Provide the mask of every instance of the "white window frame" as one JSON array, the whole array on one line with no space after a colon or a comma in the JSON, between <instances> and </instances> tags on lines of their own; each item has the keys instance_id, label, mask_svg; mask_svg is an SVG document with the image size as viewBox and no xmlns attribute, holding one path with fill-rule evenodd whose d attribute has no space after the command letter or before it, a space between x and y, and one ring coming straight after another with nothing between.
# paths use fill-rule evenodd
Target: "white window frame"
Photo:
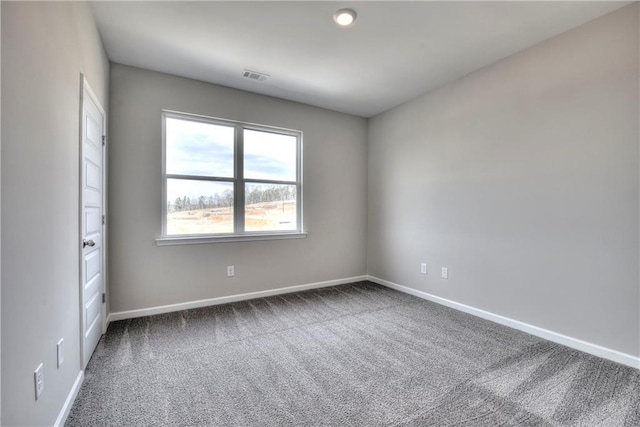
<instances>
[{"instance_id":1,"label":"white window frame","mask_svg":"<svg viewBox=\"0 0 640 427\"><path fill-rule=\"evenodd\" d=\"M161 118L162 126L162 229L161 236L156 238L156 244L160 246L171 245L234 242L246 240L268 240L305 238L307 234L304 230L303 223L302 148L302 131L217 118L168 110L162 110ZM181 175L166 173L166 118L171 118L225 126L234 127L234 177L226 178L211 176ZM206 181L229 182L234 184L234 233L208 234L167 235L167 179L184 179ZM258 179L244 179L244 141L243 130L252 130L296 137L296 181L289 181ZM265 184L296 185L296 211L297 229L289 231L274 230L270 231L245 231L245 187L246 183Z\"/></svg>"}]
</instances>

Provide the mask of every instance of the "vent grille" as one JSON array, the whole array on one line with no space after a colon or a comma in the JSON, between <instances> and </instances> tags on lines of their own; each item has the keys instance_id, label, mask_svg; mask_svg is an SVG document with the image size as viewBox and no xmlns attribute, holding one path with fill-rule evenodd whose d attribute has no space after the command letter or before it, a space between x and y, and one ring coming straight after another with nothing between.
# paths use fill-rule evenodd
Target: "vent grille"
<instances>
[{"instance_id":1,"label":"vent grille","mask_svg":"<svg viewBox=\"0 0 640 427\"><path fill-rule=\"evenodd\" d=\"M253 80L260 81L264 81L268 79L269 75L262 73L245 69L243 73L243 77Z\"/></svg>"}]
</instances>

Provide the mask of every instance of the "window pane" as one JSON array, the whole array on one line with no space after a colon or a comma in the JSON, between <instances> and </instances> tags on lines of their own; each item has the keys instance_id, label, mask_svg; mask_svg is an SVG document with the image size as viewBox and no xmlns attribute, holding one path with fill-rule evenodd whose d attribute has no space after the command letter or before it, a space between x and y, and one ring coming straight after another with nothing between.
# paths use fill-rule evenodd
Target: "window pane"
<instances>
[{"instance_id":1,"label":"window pane","mask_svg":"<svg viewBox=\"0 0 640 427\"><path fill-rule=\"evenodd\" d=\"M234 127L224 126L167 117L165 130L166 134L166 173L171 174L234 178Z\"/></svg>"},{"instance_id":2,"label":"window pane","mask_svg":"<svg viewBox=\"0 0 640 427\"><path fill-rule=\"evenodd\" d=\"M285 135L252 130L244 130L244 177L248 179L263 179L285 181L296 181L297 140L295 136Z\"/></svg>"},{"instance_id":3,"label":"window pane","mask_svg":"<svg viewBox=\"0 0 640 427\"><path fill-rule=\"evenodd\" d=\"M233 183L175 179L167 179L167 235L196 234L209 234L234 233L234 221L233 200L234 188Z\"/></svg>"},{"instance_id":4,"label":"window pane","mask_svg":"<svg viewBox=\"0 0 640 427\"><path fill-rule=\"evenodd\" d=\"M252 231L297 230L297 216L296 185L257 184L245 184L245 231Z\"/></svg>"}]
</instances>

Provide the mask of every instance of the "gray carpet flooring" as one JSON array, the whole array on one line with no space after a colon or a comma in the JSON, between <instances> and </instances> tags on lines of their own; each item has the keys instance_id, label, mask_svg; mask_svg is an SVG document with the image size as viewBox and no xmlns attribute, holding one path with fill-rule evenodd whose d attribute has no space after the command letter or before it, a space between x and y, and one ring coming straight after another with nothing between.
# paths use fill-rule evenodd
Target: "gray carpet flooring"
<instances>
[{"instance_id":1,"label":"gray carpet flooring","mask_svg":"<svg viewBox=\"0 0 640 427\"><path fill-rule=\"evenodd\" d=\"M576 351L491 322L367 282L359 283L122 321L112 322L87 367L85 380L68 419L66 426L483 426L640 426L640 371Z\"/></svg>"}]
</instances>

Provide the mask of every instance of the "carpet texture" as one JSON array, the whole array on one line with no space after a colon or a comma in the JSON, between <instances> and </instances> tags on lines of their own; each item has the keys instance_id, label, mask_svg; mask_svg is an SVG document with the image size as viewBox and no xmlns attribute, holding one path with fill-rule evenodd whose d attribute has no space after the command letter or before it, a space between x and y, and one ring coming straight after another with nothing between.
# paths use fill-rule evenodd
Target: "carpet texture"
<instances>
[{"instance_id":1,"label":"carpet texture","mask_svg":"<svg viewBox=\"0 0 640 427\"><path fill-rule=\"evenodd\" d=\"M640 371L573 350L485 320L368 282L359 283L122 321L112 322L87 367L85 380L67 421L66 426L340 426L640 426Z\"/></svg>"}]
</instances>

